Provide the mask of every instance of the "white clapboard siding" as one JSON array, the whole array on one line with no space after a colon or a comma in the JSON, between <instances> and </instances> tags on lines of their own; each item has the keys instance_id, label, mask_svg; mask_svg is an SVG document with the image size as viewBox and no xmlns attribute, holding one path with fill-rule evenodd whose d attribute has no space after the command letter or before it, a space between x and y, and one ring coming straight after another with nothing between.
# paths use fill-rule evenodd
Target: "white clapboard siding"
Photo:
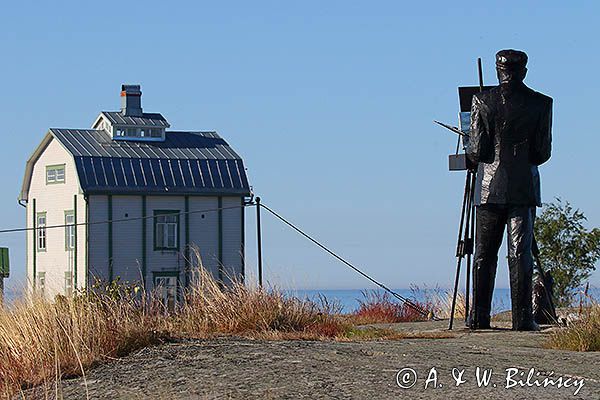
<instances>
[{"instance_id":1,"label":"white clapboard siding","mask_svg":"<svg viewBox=\"0 0 600 400\"><path fill-rule=\"evenodd\" d=\"M108 196L104 195L90 195L88 199L89 227L89 240L88 247L89 251L88 268L88 274L89 284L94 284L96 280L108 281L108 249L109 245L108 234L108 224L102 222L107 221L109 217L108 208Z\"/></svg>"},{"instance_id":2,"label":"white clapboard siding","mask_svg":"<svg viewBox=\"0 0 600 400\"><path fill-rule=\"evenodd\" d=\"M223 277L225 284L232 280L238 280L242 279L243 269L242 228L242 216L243 210L240 208L223 209L222 234L223 262ZM242 202L242 198L238 197L222 197L222 204L224 208L241 206Z\"/></svg>"},{"instance_id":3,"label":"white clapboard siding","mask_svg":"<svg viewBox=\"0 0 600 400\"><path fill-rule=\"evenodd\" d=\"M222 266L223 278L227 284L230 276L240 280L243 273L242 225L243 219L242 210L238 208L222 211L222 226L221 233L222 261L219 260L219 226L218 197L208 196L188 196L189 215L181 214L179 228L179 248L174 250L161 250L155 248L154 216L155 211L166 210L185 212L185 197L176 195L162 196L146 195L146 219L141 221L143 205L142 196L114 196L112 196L112 219L117 220L129 218L136 220L123 222L114 222L112 229L113 279L119 277L123 281L140 281L143 269L143 252L142 225L146 223L146 277L145 284L150 290L153 286L153 277L156 273L178 271L181 282L185 282L186 251L186 219L189 220L189 229L190 261L193 269L198 264L193 249L198 251L203 266L212 274L215 279L219 279L219 267ZM89 265L91 274L104 280L108 280L108 224L91 224L90 229L90 254ZM94 195L89 200L90 222L108 221L108 196ZM242 204L242 197L222 197L222 207L238 206Z\"/></svg>"},{"instance_id":4,"label":"white clapboard siding","mask_svg":"<svg viewBox=\"0 0 600 400\"><path fill-rule=\"evenodd\" d=\"M86 204L84 195L80 193L77 196L77 204L76 223L81 224L76 227L77 233L77 286L79 289L86 288L88 284L86 280L87 272L87 254L88 250L86 244L86 227L85 223L86 219Z\"/></svg>"},{"instance_id":5,"label":"white clapboard siding","mask_svg":"<svg viewBox=\"0 0 600 400\"><path fill-rule=\"evenodd\" d=\"M78 222L84 220L85 209L83 196L79 194L79 183L72 157L56 140L51 139L47 146L34 163L29 191L29 200L27 204L27 227L32 228L34 223L33 205L35 199L36 213L46 212L46 226L63 225L65 221L65 211L74 211L74 196L77 195ZM65 286L65 272L74 267L74 251L67 251L65 244L65 227L46 229L47 247L45 251L38 251L33 242L33 235L30 230L27 234L27 277L28 287L31 288L34 281L33 272L34 251L35 251L36 273L44 272L46 281L44 294L50 298L58 294L64 294ZM81 287L85 284L83 280L85 267L85 228L79 228L77 259L78 283ZM46 166L65 164L65 183L46 184Z\"/></svg>"},{"instance_id":6,"label":"white clapboard siding","mask_svg":"<svg viewBox=\"0 0 600 400\"><path fill-rule=\"evenodd\" d=\"M142 275L142 226L143 222L140 218L142 217L142 196L112 196L112 216L113 220L133 219L134 220L113 223L112 231L113 233L112 243L113 247L113 279L119 277L121 281L137 282L141 281Z\"/></svg>"},{"instance_id":7,"label":"white clapboard siding","mask_svg":"<svg viewBox=\"0 0 600 400\"><path fill-rule=\"evenodd\" d=\"M202 264L206 270L210 272L214 278L218 278L218 211L211 211L202 213L194 212L190 213L189 218L190 227L189 231L190 235L190 245L192 249L197 249L200 253ZM218 208L218 201L217 197L190 196L189 199L189 211L208 210L214 210ZM191 254L195 253L192 250Z\"/></svg>"}]
</instances>

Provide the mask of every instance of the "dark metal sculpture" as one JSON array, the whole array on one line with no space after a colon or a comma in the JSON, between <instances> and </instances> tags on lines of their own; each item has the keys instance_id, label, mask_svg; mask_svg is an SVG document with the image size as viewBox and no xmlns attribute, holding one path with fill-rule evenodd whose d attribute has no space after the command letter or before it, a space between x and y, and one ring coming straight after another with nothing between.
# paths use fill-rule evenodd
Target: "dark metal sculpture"
<instances>
[{"instance_id":1,"label":"dark metal sculpture","mask_svg":"<svg viewBox=\"0 0 600 400\"><path fill-rule=\"evenodd\" d=\"M472 104L470 133L466 151L468 160L477 167L475 202L477 207L474 270L474 301L469 323L472 329L489 328L492 296L497 266L498 254L505 228L507 227L513 330L534 330L539 329L533 318L532 303L533 260L532 248L535 207L541 207L540 180L537 166L547 161L551 154L552 99L527 87L523 82L526 74L527 55L522 51L502 50L496 54L496 66L499 85L491 89L474 95Z\"/></svg>"},{"instance_id":2,"label":"dark metal sculpture","mask_svg":"<svg viewBox=\"0 0 600 400\"><path fill-rule=\"evenodd\" d=\"M539 248L534 236L532 247L536 266L534 274L533 285L533 296L532 298L534 321L539 324L554 324L558 322L555 306L553 300L553 291L554 281L550 271L545 271L542 265Z\"/></svg>"}]
</instances>

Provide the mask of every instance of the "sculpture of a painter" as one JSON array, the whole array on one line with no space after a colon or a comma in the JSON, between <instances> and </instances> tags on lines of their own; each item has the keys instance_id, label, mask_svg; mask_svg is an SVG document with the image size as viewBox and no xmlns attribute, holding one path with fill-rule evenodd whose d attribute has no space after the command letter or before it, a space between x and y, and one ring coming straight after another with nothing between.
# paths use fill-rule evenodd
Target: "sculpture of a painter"
<instances>
[{"instance_id":1,"label":"sculpture of a painter","mask_svg":"<svg viewBox=\"0 0 600 400\"><path fill-rule=\"evenodd\" d=\"M499 85L489 90L476 94L472 103L470 136L467 146L467 158L477 169L475 203L477 207L474 270L474 301L469 322L472 329L489 329L492 296L495 280L499 251L506 226L508 243L508 260L510 277L513 330L538 330L532 311L532 291L533 261L532 251L533 229L536 208L541 206L540 180L538 167L551 157L552 99L527 87L523 82L527 71L527 56L524 52L513 50L502 50L496 54L496 66Z\"/></svg>"}]
</instances>

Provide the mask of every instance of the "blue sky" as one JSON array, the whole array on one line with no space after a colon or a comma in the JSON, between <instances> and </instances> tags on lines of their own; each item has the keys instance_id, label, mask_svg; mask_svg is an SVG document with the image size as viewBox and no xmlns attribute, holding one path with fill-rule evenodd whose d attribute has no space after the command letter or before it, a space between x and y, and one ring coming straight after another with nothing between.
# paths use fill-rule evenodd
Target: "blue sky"
<instances>
[{"instance_id":1,"label":"blue sky","mask_svg":"<svg viewBox=\"0 0 600 400\"><path fill-rule=\"evenodd\" d=\"M597 45L599 5L591 2L502 2L500 7L478 2L350 2L346 1L260 2L100 2L90 6L84 2L9 2L0 13L0 104L4 145L0 147L0 165L5 186L0 196L1 227L24 226L26 213L17 203L25 162L49 127L88 128L100 110L118 109L120 83L141 83L145 111L164 113L174 129L216 129L244 158L254 190L271 206L379 279L394 287L406 287L410 284L450 286L454 272L455 243L464 174L447 172L447 155L454 150L455 137L431 123L434 118L456 124L458 107L456 86L476 84L476 57L483 57L485 83L495 84L494 53L503 48L523 49L530 55L528 85L554 98L554 151L552 159L541 168L544 201L560 196L585 212L590 226L600 226L598 171L598 104L600 57ZM370 284L265 214L264 231L266 278L281 286L309 288L368 288ZM1 235L0 244L12 248L13 284L24 277L24 234ZM247 216L248 268L255 270L254 217ZM496 286L508 287L507 268L502 255ZM591 283L600 284L600 273L595 273Z\"/></svg>"}]
</instances>

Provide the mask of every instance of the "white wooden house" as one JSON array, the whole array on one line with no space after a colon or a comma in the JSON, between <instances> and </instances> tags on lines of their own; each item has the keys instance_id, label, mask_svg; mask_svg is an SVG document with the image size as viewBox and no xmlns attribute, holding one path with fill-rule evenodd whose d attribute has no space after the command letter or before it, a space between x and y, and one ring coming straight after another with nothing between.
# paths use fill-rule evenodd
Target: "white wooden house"
<instances>
[{"instance_id":1,"label":"white wooden house","mask_svg":"<svg viewBox=\"0 0 600 400\"><path fill-rule=\"evenodd\" d=\"M194 246L199 249L203 265L219 280L225 284L231 279L244 279L244 203L251 194L242 159L216 132L167 131L170 125L162 115L142 112L140 85L122 85L122 106L119 112L101 112L89 129L50 129L27 162L19 202L27 208L27 227L33 228L27 235L27 275L30 288L50 298L59 293L68 295L76 288L86 288L98 279L107 282L119 277L122 281L143 282L146 289L162 286L166 297L173 296L179 288L190 283L198 261L189 250Z\"/></svg>"}]
</instances>

